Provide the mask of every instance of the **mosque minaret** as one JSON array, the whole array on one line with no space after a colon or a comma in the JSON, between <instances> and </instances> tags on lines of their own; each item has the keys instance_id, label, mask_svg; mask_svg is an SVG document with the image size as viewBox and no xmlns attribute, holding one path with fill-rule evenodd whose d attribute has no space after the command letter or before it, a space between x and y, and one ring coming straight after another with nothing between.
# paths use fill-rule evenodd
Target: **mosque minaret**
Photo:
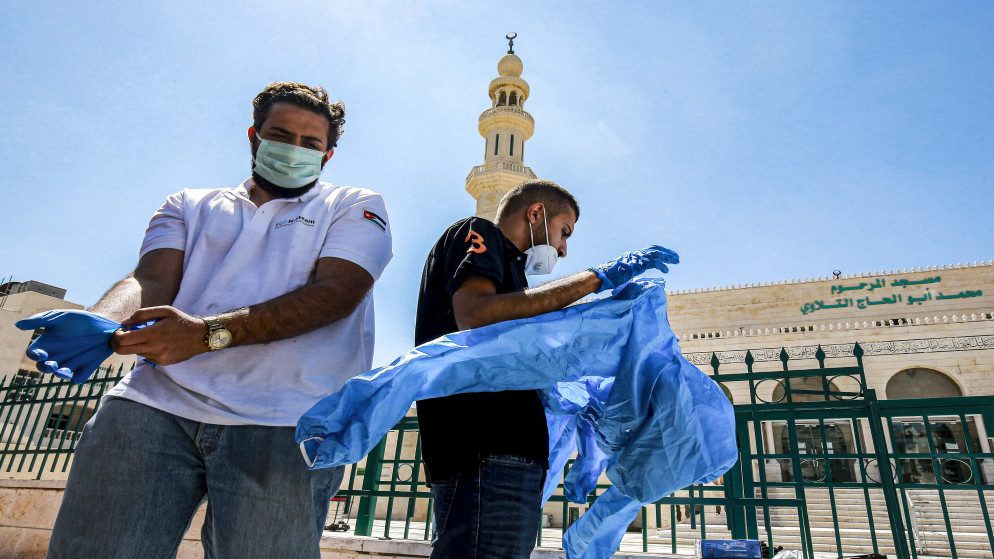
<instances>
[{"instance_id":1,"label":"mosque minaret","mask_svg":"<svg viewBox=\"0 0 994 559\"><path fill-rule=\"evenodd\" d=\"M529 94L528 82L520 78L523 67L521 59L513 53L513 40L517 34L508 34L509 49L506 55L501 58L498 64L499 77L491 81L488 92L493 105L479 116L479 133L485 138L485 156L483 165L475 166L466 179L466 189L477 201L476 215L490 220L494 219L499 201L506 192L521 182L537 177L530 168L523 164L524 143L532 136L534 129L534 118L522 108Z\"/></svg>"}]
</instances>

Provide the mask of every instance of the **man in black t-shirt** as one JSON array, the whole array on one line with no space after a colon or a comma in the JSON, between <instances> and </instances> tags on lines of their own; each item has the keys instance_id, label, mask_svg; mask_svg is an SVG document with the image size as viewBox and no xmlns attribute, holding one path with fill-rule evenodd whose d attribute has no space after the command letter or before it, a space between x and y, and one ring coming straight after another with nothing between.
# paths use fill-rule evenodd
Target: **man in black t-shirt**
<instances>
[{"instance_id":1,"label":"man in black t-shirt","mask_svg":"<svg viewBox=\"0 0 994 559\"><path fill-rule=\"evenodd\" d=\"M493 393L472 393L418 402L418 415L422 433L422 452L430 481L450 479L461 472L475 467L481 456L508 455L520 456L547 469L548 435L542 403L534 390ZM415 338L418 345L443 335L467 328L468 324L459 327L451 300L466 281L489 282L496 294L523 292L527 287L524 265L526 255L505 237L497 225L485 219L473 217L458 221L445 232L428 258L420 294Z\"/></svg>"},{"instance_id":2,"label":"man in black t-shirt","mask_svg":"<svg viewBox=\"0 0 994 559\"><path fill-rule=\"evenodd\" d=\"M427 256L420 289L415 336L418 345L449 333L558 310L590 294L620 286L649 268L668 271L664 263L676 263L677 254L658 246L627 254L609 263L550 282L536 289L526 289L525 274L549 274L557 259L566 256L568 242L579 216L579 205L569 192L548 180L530 180L515 187L500 201L495 223L476 217L460 220L448 228ZM470 559L527 558L535 544L540 515L542 488L548 463L549 437L542 404L536 390L464 394L417 402L423 458L434 497L434 529L432 558Z\"/></svg>"}]
</instances>

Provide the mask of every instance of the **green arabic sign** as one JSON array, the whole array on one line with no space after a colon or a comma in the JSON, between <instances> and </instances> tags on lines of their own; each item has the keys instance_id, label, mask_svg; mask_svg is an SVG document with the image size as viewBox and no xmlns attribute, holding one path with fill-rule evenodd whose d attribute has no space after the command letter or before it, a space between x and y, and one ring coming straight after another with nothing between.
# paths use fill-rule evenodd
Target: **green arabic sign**
<instances>
[{"instance_id":1,"label":"green arabic sign","mask_svg":"<svg viewBox=\"0 0 994 559\"><path fill-rule=\"evenodd\" d=\"M940 292L933 297L930 287L926 287L918 296L910 293L898 293L878 298L870 296L863 297L845 296L830 300L818 300L807 303L800 308L802 314L807 314L821 310L828 309L853 307L861 309L865 309L871 306L897 304L920 305L927 301L978 297L983 294L981 290L961 292L947 295ZM888 286L885 278L878 278L873 283L863 282L852 285L833 285L831 291L832 295L844 295L848 292L853 291L873 292L874 290ZM940 283L942 277L936 276L931 278L915 281L904 279L893 280L889 286L905 288L912 286Z\"/></svg>"}]
</instances>

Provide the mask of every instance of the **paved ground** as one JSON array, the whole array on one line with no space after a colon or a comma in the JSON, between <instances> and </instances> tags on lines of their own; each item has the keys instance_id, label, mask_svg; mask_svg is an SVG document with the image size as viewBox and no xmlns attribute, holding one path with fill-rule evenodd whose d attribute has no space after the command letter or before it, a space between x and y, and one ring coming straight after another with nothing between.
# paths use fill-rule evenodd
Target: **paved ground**
<instances>
[{"instance_id":1,"label":"paved ground","mask_svg":"<svg viewBox=\"0 0 994 559\"><path fill-rule=\"evenodd\" d=\"M694 557L694 551L692 547L678 547L675 554L670 546L659 543L650 544L647 554L643 553L643 547L641 534L632 532L625 535L620 547L620 553L637 555L638 557L679 558ZM389 538L400 540L406 539L415 540L425 540L426 526L424 522L411 522L407 524L403 521L391 521L389 527ZM548 528L543 530L542 548L548 549L560 547L560 543L562 532L557 528ZM372 533L373 537L384 538L387 534L387 524L385 520L375 520ZM325 536L348 538L352 537L355 528L353 519L349 519L350 529L344 532L340 531L326 531ZM830 554L818 554L816 559L838 559Z\"/></svg>"},{"instance_id":2,"label":"paved ground","mask_svg":"<svg viewBox=\"0 0 994 559\"><path fill-rule=\"evenodd\" d=\"M687 559L695 556L691 546L677 547L676 553L672 553L672 547L659 543L651 543L648 548L648 554L643 552L641 533L627 533L623 539L618 556L645 558ZM407 525L402 521L391 521L389 528L389 539L400 540L413 540L422 541L426 539L425 534L426 527L424 522L411 522ZM558 557L554 548L558 548L561 536L561 530L556 528L543 529L543 544L540 552L532 556L551 557ZM387 523L383 520L375 520L372 536L378 538L384 538L387 533ZM343 532L326 531L325 536L344 538L351 538L355 527L353 521L349 518L350 530ZM831 553L815 553L814 559L838 559L838 555ZM918 559L942 559L919 555Z\"/></svg>"},{"instance_id":3,"label":"paved ground","mask_svg":"<svg viewBox=\"0 0 994 559\"><path fill-rule=\"evenodd\" d=\"M424 540L426 527L424 522L411 522L405 526L404 521L391 521L389 528L389 539L401 539ZM642 553L643 549L640 533L627 533L623 539L620 550L625 553ZM693 556L693 548L679 548L676 555L669 553L669 546L665 548L661 545L650 545L650 557L682 557ZM560 547L562 532L557 528L548 528L543 530L542 548L556 548ZM387 526L385 520L375 520L371 536L382 538L387 535ZM352 536L355 528L354 521L349 519L350 529L344 532L325 531L325 536L348 538Z\"/></svg>"}]
</instances>

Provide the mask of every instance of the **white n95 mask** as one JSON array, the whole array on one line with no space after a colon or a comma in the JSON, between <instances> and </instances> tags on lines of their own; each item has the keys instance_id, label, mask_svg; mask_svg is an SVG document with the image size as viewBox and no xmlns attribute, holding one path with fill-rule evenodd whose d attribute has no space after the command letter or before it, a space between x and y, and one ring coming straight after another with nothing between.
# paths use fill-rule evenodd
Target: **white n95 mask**
<instances>
[{"instance_id":1,"label":"white n95 mask","mask_svg":"<svg viewBox=\"0 0 994 559\"><path fill-rule=\"evenodd\" d=\"M532 247L524 251L526 255L525 270L525 275L545 275L551 273L558 259L558 250L549 244L535 245L531 224L529 222L529 229L532 245ZM543 212L545 219L546 239L549 240L547 215L543 204Z\"/></svg>"}]
</instances>

